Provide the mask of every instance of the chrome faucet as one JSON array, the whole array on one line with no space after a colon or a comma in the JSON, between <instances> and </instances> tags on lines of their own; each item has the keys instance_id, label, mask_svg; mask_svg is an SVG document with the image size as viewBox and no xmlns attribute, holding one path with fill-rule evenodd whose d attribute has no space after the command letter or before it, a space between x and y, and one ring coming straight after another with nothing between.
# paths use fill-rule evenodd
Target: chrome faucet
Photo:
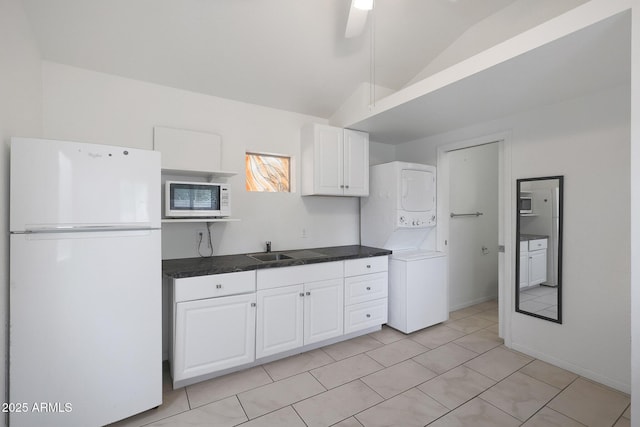
<instances>
[{"instance_id":1,"label":"chrome faucet","mask_svg":"<svg viewBox=\"0 0 640 427\"><path fill-rule=\"evenodd\" d=\"M266 252L269 253L271 252L271 241L266 241Z\"/></svg>"}]
</instances>

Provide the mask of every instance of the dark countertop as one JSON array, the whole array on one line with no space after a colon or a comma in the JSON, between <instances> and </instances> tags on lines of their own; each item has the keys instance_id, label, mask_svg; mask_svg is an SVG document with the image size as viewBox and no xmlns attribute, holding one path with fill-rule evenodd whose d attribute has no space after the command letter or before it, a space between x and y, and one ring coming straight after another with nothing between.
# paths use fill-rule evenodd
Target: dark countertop
<instances>
[{"instance_id":1,"label":"dark countertop","mask_svg":"<svg viewBox=\"0 0 640 427\"><path fill-rule=\"evenodd\" d=\"M266 268L273 268L354 259L388 255L393 252L389 250L357 245L343 246L318 248L273 252L277 253L284 253L293 257L290 259L266 262L259 261L244 254L219 256L163 260L162 265L163 274L172 278L180 278L254 270Z\"/></svg>"},{"instance_id":2,"label":"dark countertop","mask_svg":"<svg viewBox=\"0 0 640 427\"><path fill-rule=\"evenodd\" d=\"M541 239L548 239L548 236L546 235L526 234L520 234L520 241L525 241Z\"/></svg>"}]
</instances>

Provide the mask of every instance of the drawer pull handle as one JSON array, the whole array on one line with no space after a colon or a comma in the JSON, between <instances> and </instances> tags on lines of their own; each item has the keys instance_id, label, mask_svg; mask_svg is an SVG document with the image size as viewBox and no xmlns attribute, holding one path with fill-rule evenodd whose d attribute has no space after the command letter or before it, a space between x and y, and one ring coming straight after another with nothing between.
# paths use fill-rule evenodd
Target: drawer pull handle
<instances>
[{"instance_id":1,"label":"drawer pull handle","mask_svg":"<svg viewBox=\"0 0 640 427\"><path fill-rule=\"evenodd\" d=\"M366 314L366 317L369 318L371 317L371 314Z\"/></svg>"},{"instance_id":2,"label":"drawer pull handle","mask_svg":"<svg viewBox=\"0 0 640 427\"><path fill-rule=\"evenodd\" d=\"M371 265L366 265L366 268L371 268Z\"/></svg>"},{"instance_id":3,"label":"drawer pull handle","mask_svg":"<svg viewBox=\"0 0 640 427\"><path fill-rule=\"evenodd\" d=\"M367 288L366 286L366 290L370 291L371 289L372 288L368 286Z\"/></svg>"},{"instance_id":4,"label":"drawer pull handle","mask_svg":"<svg viewBox=\"0 0 640 427\"><path fill-rule=\"evenodd\" d=\"M221 289L222 288L222 284L217 284L216 287L216 289Z\"/></svg>"},{"instance_id":5,"label":"drawer pull handle","mask_svg":"<svg viewBox=\"0 0 640 427\"><path fill-rule=\"evenodd\" d=\"M304 293L302 292L298 295L300 295L300 297L304 297Z\"/></svg>"},{"instance_id":6,"label":"drawer pull handle","mask_svg":"<svg viewBox=\"0 0 640 427\"><path fill-rule=\"evenodd\" d=\"M306 296L312 295L311 294L308 290L306 293Z\"/></svg>"}]
</instances>

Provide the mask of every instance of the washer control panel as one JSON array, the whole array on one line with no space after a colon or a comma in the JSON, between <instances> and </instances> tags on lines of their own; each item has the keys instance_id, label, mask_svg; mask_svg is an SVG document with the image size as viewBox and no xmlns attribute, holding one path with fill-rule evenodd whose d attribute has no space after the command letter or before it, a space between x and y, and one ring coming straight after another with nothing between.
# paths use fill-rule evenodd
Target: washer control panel
<instances>
[{"instance_id":1,"label":"washer control panel","mask_svg":"<svg viewBox=\"0 0 640 427\"><path fill-rule=\"evenodd\" d=\"M397 224L398 227L407 228L419 228L430 227L436 225L436 219L435 215L430 213L398 211Z\"/></svg>"}]
</instances>

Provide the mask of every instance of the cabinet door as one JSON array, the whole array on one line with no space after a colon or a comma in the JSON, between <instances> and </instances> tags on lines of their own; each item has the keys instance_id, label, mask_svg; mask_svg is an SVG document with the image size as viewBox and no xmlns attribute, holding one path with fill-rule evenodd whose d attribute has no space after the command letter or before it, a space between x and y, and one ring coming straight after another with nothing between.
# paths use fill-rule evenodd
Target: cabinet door
<instances>
[{"instance_id":1,"label":"cabinet door","mask_svg":"<svg viewBox=\"0 0 640 427\"><path fill-rule=\"evenodd\" d=\"M314 170L314 191L316 194L329 195L344 195L344 180L343 173L344 169L343 158L343 129L329 126L320 125L316 125L314 132L315 139L314 142L315 161Z\"/></svg>"},{"instance_id":2,"label":"cabinet door","mask_svg":"<svg viewBox=\"0 0 640 427\"><path fill-rule=\"evenodd\" d=\"M542 250L538 250L529 252L529 286L540 284L547 281L547 253L546 249Z\"/></svg>"},{"instance_id":3,"label":"cabinet door","mask_svg":"<svg viewBox=\"0 0 640 427\"><path fill-rule=\"evenodd\" d=\"M303 346L303 318L304 296L302 284L259 291L257 293L256 359L298 347Z\"/></svg>"},{"instance_id":4,"label":"cabinet door","mask_svg":"<svg viewBox=\"0 0 640 427\"><path fill-rule=\"evenodd\" d=\"M305 295L304 302L304 345L343 335L344 302L343 279L334 279L330 280L304 284Z\"/></svg>"},{"instance_id":5,"label":"cabinet door","mask_svg":"<svg viewBox=\"0 0 640 427\"><path fill-rule=\"evenodd\" d=\"M344 195L355 196L369 196L369 137L367 133L344 129Z\"/></svg>"},{"instance_id":6,"label":"cabinet door","mask_svg":"<svg viewBox=\"0 0 640 427\"><path fill-rule=\"evenodd\" d=\"M519 259L519 286L521 289L529 286L529 256L528 252L521 252Z\"/></svg>"},{"instance_id":7,"label":"cabinet door","mask_svg":"<svg viewBox=\"0 0 640 427\"><path fill-rule=\"evenodd\" d=\"M256 294L246 294L233 296L177 303L175 317L175 339L173 377L175 381L186 379L255 361L255 308Z\"/></svg>"}]
</instances>

